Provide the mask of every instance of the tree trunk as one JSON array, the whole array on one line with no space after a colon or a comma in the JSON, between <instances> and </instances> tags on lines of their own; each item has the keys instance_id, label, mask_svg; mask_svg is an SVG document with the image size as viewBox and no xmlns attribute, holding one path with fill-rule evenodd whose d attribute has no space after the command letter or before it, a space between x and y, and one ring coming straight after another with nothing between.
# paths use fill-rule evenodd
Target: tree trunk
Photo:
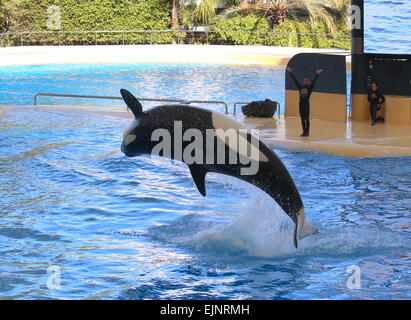
<instances>
[{"instance_id":1,"label":"tree trunk","mask_svg":"<svg viewBox=\"0 0 411 320\"><path fill-rule=\"evenodd\" d=\"M172 27L177 27L179 24L178 12L179 6L179 0L172 0L172 16L171 23Z\"/></svg>"},{"instance_id":2,"label":"tree trunk","mask_svg":"<svg viewBox=\"0 0 411 320\"><path fill-rule=\"evenodd\" d=\"M242 12L244 15L248 14L248 9L249 5L248 0L241 0L240 3L240 7L242 11Z\"/></svg>"}]
</instances>

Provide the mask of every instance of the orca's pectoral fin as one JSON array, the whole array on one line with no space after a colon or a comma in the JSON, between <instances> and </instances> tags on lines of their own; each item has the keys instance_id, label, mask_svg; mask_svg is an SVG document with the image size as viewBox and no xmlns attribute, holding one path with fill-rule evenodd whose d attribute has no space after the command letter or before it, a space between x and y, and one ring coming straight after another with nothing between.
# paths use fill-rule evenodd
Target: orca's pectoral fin
<instances>
[{"instance_id":1,"label":"orca's pectoral fin","mask_svg":"<svg viewBox=\"0 0 411 320\"><path fill-rule=\"evenodd\" d=\"M198 190L202 196L206 196L205 179L205 178L207 171L202 165L192 164L193 165L189 165L189 168L193 179Z\"/></svg>"},{"instance_id":2,"label":"orca's pectoral fin","mask_svg":"<svg viewBox=\"0 0 411 320\"><path fill-rule=\"evenodd\" d=\"M136 118L138 118L142 113L143 112L141 103L138 100L134 95L127 90L125 89L121 89L120 92L123 98L123 99L127 106L133 113Z\"/></svg>"}]
</instances>

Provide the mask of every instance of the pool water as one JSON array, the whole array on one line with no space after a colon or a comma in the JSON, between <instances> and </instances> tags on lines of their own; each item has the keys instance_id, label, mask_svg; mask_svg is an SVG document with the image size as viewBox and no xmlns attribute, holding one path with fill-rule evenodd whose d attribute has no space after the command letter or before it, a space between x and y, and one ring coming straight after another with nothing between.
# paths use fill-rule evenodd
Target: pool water
<instances>
[{"instance_id":1,"label":"pool water","mask_svg":"<svg viewBox=\"0 0 411 320\"><path fill-rule=\"evenodd\" d=\"M223 100L231 107L236 102L262 100L269 98L284 105L284 68L267 66L204 65L200 64L150 64L60 64L0 67L0 104L13 105L32 105L36 94L41 92L84 95L97 95L120 96L119 89L126 88L138 97L159 98L174 98L190 100ZM38 104L54 104L96 106L126 107L122 101L110 100L45 97L39 97ZM224 107L219 105L210 105L206 107L224 112ZM149 102L144 102L143 106L154 106Z\"/></svg>"},{"instance_id":2,"label":"pool water","mask_svg":"<svg viewBox=\"0 0 411 320\"><path fill-rule=\"evenodd\" d=\"M411 39L410 35L411 25L411 2L408 0L364 0L364 28L365 35L364 42L365 52L372 53L407 54L411 53Z\"/></svg>"},{"instance_id":3,"label":"pool water","mask_svg":"<svg viewBox=\"0 0 411 320\"><path fill-rule=\"evenodd\" d=\"M411 193L411 157L374 159L341 157L272 146L289 170L302 195L308 217L319 230L319 234L303 239L297 251L292 246L292 230L289 219L268 196L250 185L221 175L207 175L207 197L203 198L196 189L186 165L148 157L127 158L119 151L123 130L128 123L125 119L88 113L17 108L4 110L0 120L0 298L51 299L376 299L411 299L410 213ZM349 287L352 266L360 271L360 286ZM61 281L59 286L49 281L58 269ZM119 87L124 84L120 81L112 86Z\"/></svg>"}]
</instances>

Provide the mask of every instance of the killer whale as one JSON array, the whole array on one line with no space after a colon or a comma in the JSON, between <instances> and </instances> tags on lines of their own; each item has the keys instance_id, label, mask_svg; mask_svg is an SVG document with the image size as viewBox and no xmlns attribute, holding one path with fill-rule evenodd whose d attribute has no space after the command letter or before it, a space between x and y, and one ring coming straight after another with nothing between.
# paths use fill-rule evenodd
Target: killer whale
<instances>
[{"instance_id":1,"label":"killer whale","mask_svg":"<svg viewBox=\"0 0 411 320\"><path fill-rule=\"evenodd\" d=\"M185 162L188 166L195 184L201 195L206 196L205 177L208 172L213 172L233 176L256 186L272 197L295 224L294 235L294 246L298 248L298 240L318 231L306 220L303 203L297 188L290 174L282 162L272 150L262 141L257 137L258 158L253 161L258 161L258 171L250 175L242 174L243 170L251 160L245 163L240 161L233 163L230 157L233 153L233 148L227 144L225 137L218 134L219 130L232 130L236 132L249 129L237 121L223 114L205 109L182 104L161 105L144 112L141 103L128 91L122 88L120 92L126 105L132 112L135 118L128 128L124 132L121 150L126 156L131 157L146 154L153 154L153 151L159 143L159 139L153 139L153 135L158 129L165 130L171 134L170 147L171 153L167 155L161 153L160 155ZM180 141L184 150L194 141L182 137L182 132L188 132L192 129L196 129L204 138L210 130L216 132L211 142L213 146L211 154L206 152L194 162L184 161L176 151L177 145ZM215 144L218 140L226 146L223 152L215 152ZM248 150L252 149L251 141L255 136L249 134L245 137L248 144ZM209 146L210 140L203 139L200 143L205 151ZM238 159L247 156L238 149L234 151ZM222 155L224 161L209 161L217 158ZM180 125L181 132L177 132L176 122Z\"/></svg>"}]
</instances>

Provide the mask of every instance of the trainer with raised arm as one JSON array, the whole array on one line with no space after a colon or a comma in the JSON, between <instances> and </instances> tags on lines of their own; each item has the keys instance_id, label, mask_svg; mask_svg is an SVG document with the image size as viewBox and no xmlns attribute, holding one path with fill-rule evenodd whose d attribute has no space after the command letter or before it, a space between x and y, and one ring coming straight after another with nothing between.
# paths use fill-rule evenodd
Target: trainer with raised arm
<instances>
[{"instance_id":1,"label":"trainer with raised arm","mask_svg":"<svg viewBox=\"0 0 411 320\"><path fill-rule=\"evenodd\" d=\"M301 121L303 132L300 136L305 137L309 136L310 122L309 118L310 114L310 102L309 102L311 94L313 90L317 79L320 73L324 71L323 69L319 69L315 71L316 74L312 81L309 77L304 77L303 82L303 86L298 82L293 73L293 68L287 67L288 72L292 78L298 89L300 98L299 101L299 110Z\"/></svg>"}]
</instances>

